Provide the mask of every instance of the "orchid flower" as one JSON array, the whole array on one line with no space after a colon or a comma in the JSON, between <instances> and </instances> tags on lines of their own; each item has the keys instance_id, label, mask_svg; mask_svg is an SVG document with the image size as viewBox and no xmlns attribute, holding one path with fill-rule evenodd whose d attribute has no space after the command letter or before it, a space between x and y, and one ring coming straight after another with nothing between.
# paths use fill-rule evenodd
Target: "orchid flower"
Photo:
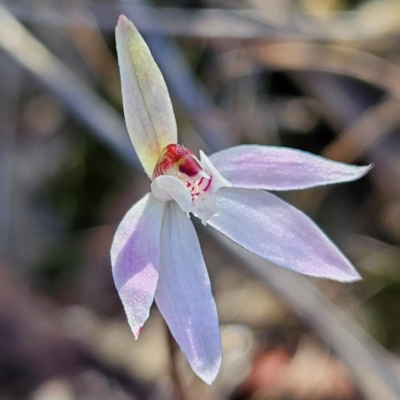
<instances>
[{"instance_id":1,"label":"orchid flower","mask_svg":"<svg viewBox=\"0 0 400 400\"><path fill-rule=\"evenodd\" d=\"M194 372L209 384L215 379L221 364L221 343L217 312L208 275L197 236L189 216L190 213L246 249L283 267L308 275L350 282L361 278L351 263L317 226L303 213L267 191L304 189L322 185L351 181L362 177L370 168L343 164L298 150L271 146L243 145L218 152L208 157L200 151L200 160L189 150L177 143L177 128L172 106L164 79L143 39L134 26L125 16L120 16L116 30L116 40L122 87L124 113L129 134L137 154L151 182L151 190L129 210L117 229L111 251L112 273L131 328L136 339L149 316L151 304L155 301L173 336L181 348Z\"/></svg>"}]
</instances>

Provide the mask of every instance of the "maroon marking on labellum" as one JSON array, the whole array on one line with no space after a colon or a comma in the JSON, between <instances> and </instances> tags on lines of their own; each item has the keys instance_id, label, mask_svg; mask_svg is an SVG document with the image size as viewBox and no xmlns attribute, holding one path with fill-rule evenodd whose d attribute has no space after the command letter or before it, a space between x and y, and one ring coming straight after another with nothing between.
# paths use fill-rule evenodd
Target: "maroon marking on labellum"
<instances>
[{"instance_id":1,"label":"maroon marking on labellum","mask_svg":"<svg viewBox=\"0 0 400 400\"><path fill-rule=\"evenodd\" d=\"M184 160L179 166L179 171L184 174L185 174L190 177L196 176L202 168L198 162L192 155L189 154L184 156Z\"/></svg>"},{"instance_id":2,"label":"maroon marking on labellum","mask_svg":"<svg viewBox=\"0 0 400 400\"><path fill-rule=\"evenodd\" d=\"M174 171L178 174L178 171L190 177L196 176L202 169L199 163L192 152L181 145L175 144L170 144L164 148L158 160L153 173L153 179L161 175L170 173Z\"/></svg>"}]
</instances>

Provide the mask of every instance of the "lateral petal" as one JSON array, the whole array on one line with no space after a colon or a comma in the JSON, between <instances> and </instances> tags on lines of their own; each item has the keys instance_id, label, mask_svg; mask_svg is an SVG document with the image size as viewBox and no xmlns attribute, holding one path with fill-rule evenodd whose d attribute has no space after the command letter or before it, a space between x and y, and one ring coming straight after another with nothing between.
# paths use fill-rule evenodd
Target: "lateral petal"
<instances>
[{"instance_id":1,"label":"lateral petal","mask_svg":"<svg viewBox=\"0 0 400 400\"><path fill-rule=\"evenodd\" d=\"M136 203L127 213L118 227L111 248L111 258L114 281L125 310L129 324L137 340L141 329L148 317L156 288L159 274L158 274L160 254L160 239L161 225L165 208L165 203L160 201L149 193Z\"/></svg>"},{"instance_id":2,"label":"lateral petal","mask_svg":"<svg viewBox=\"0 0 400 400\"><path fill-rule=\"evenodd\" d=\"M235 187L254 189L277 190L294 190L355 180L363 176L370 170L371 166L355 166L329 160L322 157L298 150L271 146L243 145L233 147L216 153L210 156L211 161L221 174L225 178Z\"/></svg>"},{"instance_id":3,"label":"lateral petal","mask_svg":"<svg viewBox=\"0 0 400 400\"><path fill-rule=\"evenodd\" d=\"M122 88L123 105L126 123L129 134L136 152L147 174L151 177L161 151L169 144L177 142L177 130L175 118L171 102L163 76L153 58L147 45L133 24L125 16L120 15L116 29L116 41Z\"/></svg>"},{"instance_id":4,"label":"lateral petal","mask_svg":"<svg viewBox=\"0 0 400 400\"><path fill-rule=\"evenodd\" d=\"M159 274L159 280L155 295L157 305L175 339L181 348L194 372L209 385L214 380L220 368L221 358L221 339L216 308L208 275L196 233L191 222L174 202L167 202L166 209L162 226L161 245L161 258Z\"/></svg>"},{"instance_id":5,"label":"lateral petal","mask_svg":"<svg viewBox=\"0 0 400 400\"><path fill-rule=\"evenodd\" d=\"M277 197L265 191L233 188L229 189L223 188L217 193L217 200L220 213L207 221L210 225L246 249L283 267L311 276L328 278L341 281L353 281L361 279L358 273L350 262L313 221L303 213Z\"/></svg>"}]
</instances>

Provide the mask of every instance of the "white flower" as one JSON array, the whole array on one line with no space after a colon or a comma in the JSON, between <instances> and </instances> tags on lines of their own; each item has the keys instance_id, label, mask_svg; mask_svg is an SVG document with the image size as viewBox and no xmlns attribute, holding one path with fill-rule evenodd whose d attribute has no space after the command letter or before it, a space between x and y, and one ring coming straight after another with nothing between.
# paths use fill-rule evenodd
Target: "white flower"
<instances>
[{"instance_id":1,"label":"white flower","mask_svg":"<svg viewBox=\"0 0 400 400\"><path fill-rule=\"evenodd\" d=\"M247 145L230 148L207 157L202 151L200 162L191 151L177 144L177 128L171 103L164 80L145 43L135 27L125 16L120 16L116 31L117 50L121 75L124 110L128 131L137 154L151 182L151 191L130 209L117 229L111 251L113 276L133 333L137 339L154 300L195 373L207 383L211 383L219 371L221 360L221 344L217 313L208 275L196 233L189 217L189 212L200 218L203 224L211 226L248 250L289 269L313 276L346 281L359 280L360 276L350 262L325 235L306 215L265 190L292 190L354 180L364 175L370 169L335 162L297 150L266 146Z\"/></svg>"}]
</instances>

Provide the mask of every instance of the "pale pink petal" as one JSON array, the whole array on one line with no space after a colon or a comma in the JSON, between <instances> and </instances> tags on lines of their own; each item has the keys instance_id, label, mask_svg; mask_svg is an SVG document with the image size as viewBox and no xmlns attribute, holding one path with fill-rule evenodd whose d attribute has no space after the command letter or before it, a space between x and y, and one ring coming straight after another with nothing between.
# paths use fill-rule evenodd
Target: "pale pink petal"
<instances>
[{"instance_id":1,"label":"pale pink petal","mask_svg":"<svg viewBox=\"0 0 400 400\"><path fill-rule=\"evenodd\" d=\"M208 275L196 233L190 220L180 209L175 202L167 202L162 228L161 243L161 257L158 286L155 295L157 305L175 339L181 348L194 372L208 384L214 380L219 370L221 361L221 346L220 333L216 308L212 293Z\"/></svg>"},{"instance_id":2,"label":"pale pink petal","mask_svg":"<svg viewBox=\"0 0 400 400\"><path fill-rule=\"evenodd\" d=\"M160 175L152 181L151 186L151 190L154 196L159 199L163 201L175 200L179 205L183 212L187 212L190 210L192 202L192 197L188 189L184 183L176 177L169 175Z\"/></svg>"},{"instance_id":3,"label":"pale pink petal","mask_svg":"<svg viewBox=\"0 0 400 400\"><path fill-rule=\"evenodd\" d=\"M330 184L355 180L366 174L372 166L355 166L329 160L303 151L281 147L250 145L241 145L224 150L210 156L210 160L223 176L235 187L254 189L277 190L295 190Z\"/></svg>"},{"instance_id":4,"label":"pale pink petal","mask_svg":"<svg viewBox=\"0 0 400 400\"><path fill-rule=\"evenodd\" d=\"M175 118L171 102L164 79L145 42L135 27L125 16L120 15L116 29L116 40L119 66L120 70L124 111L127 128L137 154L147 174L151 178L155 165L162 150L169 144L177 142L177 131Z\"/></svg>"},{"instance_id":5,"label":"pale pink petal","mask_svg":"<svg viewBox=\"0 0 400 400\"><path fill-rule=\"evenodd\" d=\"M220 214L211 218L208 223L233 241L250 251L279 265L298 272L317 277L323 277L341 281L352 281L359 280L360 276L350 262L312 220L300 211L268 192L258 190L223 188L217 194L217 200Z\"/></svg>"},{"instance_id":6,"label":"pale pink petal","mask_svg":"<svg viewBox=\"0 0 400 400\"><path fill-rule=\"evenodd\" d=\"M160 252L160 237L161 225L165 208L165 203L158 200L151 194L147 194L128 211L118 228L115 235L111 250L112 271L115 284L121 299L131 328L136 338L138 337L142 326L148 318L151 305L153 301L158 279L158 275Z\"/></svg>"}]
</instances>

